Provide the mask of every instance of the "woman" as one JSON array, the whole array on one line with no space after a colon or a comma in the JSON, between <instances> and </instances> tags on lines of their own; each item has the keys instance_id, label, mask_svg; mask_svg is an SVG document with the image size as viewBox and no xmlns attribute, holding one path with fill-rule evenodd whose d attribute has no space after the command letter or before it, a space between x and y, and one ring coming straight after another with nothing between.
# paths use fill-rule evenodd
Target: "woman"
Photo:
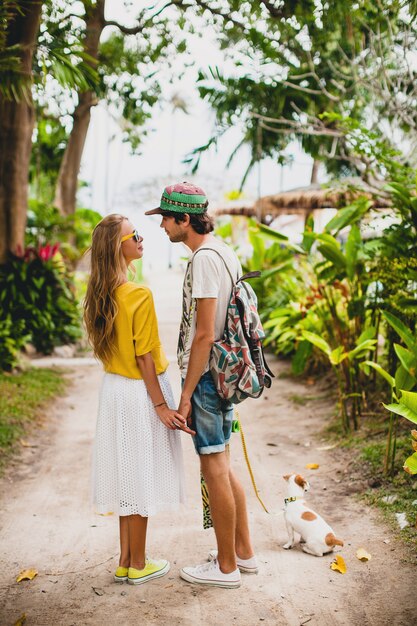
<instances>
[{"instance_id":1,"label":"woman","mask_svg":"<svg viewBox=\"0 0 417 626\"><path fill-rule=\"evenodd\" d=\"M152 294L149 288L127 281L127 274L130 263L143 255L142 239L127 218L116 213L104 218L93 230L91 253L91 272L84 305L84 317L89 339L95 354L104 364L105 373L100 393L93 462L93 499L97 512L102 513L113 511L119 514L120 550L119 566L114 577L116 582L127 581L132 584L140 584L168 573L171 564L165 560L155 560L145 557L146 536L148 517L162 510L175 510L184 499L182 456L179 429L192 433L187 427L185 419L173 408L174 400L166 371L168 363L160 343Z\"/></svg>"}]
</instances>

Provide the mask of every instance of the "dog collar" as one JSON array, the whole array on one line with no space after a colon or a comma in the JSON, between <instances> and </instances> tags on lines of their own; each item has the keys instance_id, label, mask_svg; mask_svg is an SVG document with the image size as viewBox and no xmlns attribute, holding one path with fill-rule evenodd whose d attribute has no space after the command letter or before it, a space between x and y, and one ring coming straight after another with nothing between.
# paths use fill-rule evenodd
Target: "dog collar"
<instances>
[{"instance_id":1,"label":"dog collar","mask_svg":"<svg viewBox=\"0 0 417 626\"><path fill-rule=\"evenodd\" d=\"M286 504L290 502L293 502L301 498L295 497L289 497L284 499L284 503Z\"/></svg>"}]
</instances>

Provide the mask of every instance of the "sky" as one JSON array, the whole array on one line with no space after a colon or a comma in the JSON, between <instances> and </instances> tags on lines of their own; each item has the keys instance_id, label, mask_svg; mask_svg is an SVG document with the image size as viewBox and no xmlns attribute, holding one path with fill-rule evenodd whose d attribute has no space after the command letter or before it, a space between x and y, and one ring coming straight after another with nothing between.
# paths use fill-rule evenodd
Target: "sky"
<instances>
[{"instance_id":1,"label":"sky","mask_svg":"<svg viewBox=\"0 0 417 626\"><path fill-rule=\"evenodd\" d=\"M228 157L241 138L239 128L231 128L219 142L217 149L203 155L199 170L193 177L182 160L193 149L207 142L215 127L215 116L208 104L200 99L196 87L196 75L199 68L207 70L208 65L224 65L222 54L217 50L214 33L206 32L203 39L193 39L190 44L195 65L186 70L182 79L174 84L165 83L161 85L166 101L179 92L187 104L188 114L178 110L174 113L170 104L155 107L153 116L149 125L152 130L144 141L141 155L132 156L128 145L122 142L120 127L101 103L93 109L81 167L81 179L90 184L80 195L81 203L105 215L112 212L125 212L145 235L149 242L152 254L145 262L145 266L166 266L171 258L178 259L179 252L172 253L164 240L165 234L158 229L158 218L143 217L144 210L157 206L164 185L181 180L190 180L203 187L208 195L211 207L224 206L226 193L239 188L250 157L248 149L244 148L238 154L230 168L225 168ZM244 188L244 202L249 204L260 195L266 195L309 184L312 160L300 150L297 144L291 144L286 151L293 156L293 164L282 168L270 159L264 159L259 167L250 174ZM125 12L122 0L108 0L106 18L115 19L128 25L132 23L133 17L147 3L137 0L133 0L131 14Z\"/></svg>"}]
</instances>

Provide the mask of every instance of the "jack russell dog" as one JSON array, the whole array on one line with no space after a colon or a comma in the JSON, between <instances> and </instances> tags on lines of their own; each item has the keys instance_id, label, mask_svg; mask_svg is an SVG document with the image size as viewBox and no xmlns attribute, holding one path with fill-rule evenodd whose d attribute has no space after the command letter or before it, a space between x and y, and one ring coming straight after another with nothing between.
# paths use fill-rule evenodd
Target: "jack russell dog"
<instances>
[{"instance_id":1,"label":"jack russell dog","mask_svg":"<svg viewBox=\"0 0 417 626\"><path fill-rule=\"evenodd\" d=\"M290 474L283 477L288 483L288 496L285 500L284 514L288 535L288 541L282 548L289 549L295 545L294 530L301 535L300 543L304 552L317 556L322 556L324 554L332 551L336 545L343 546L343 541L336 538L331 527L317 514L307 507L304 498L304 493L309 489L310 485L303 477L298 474Z\"/></svg>"}]
</instances>

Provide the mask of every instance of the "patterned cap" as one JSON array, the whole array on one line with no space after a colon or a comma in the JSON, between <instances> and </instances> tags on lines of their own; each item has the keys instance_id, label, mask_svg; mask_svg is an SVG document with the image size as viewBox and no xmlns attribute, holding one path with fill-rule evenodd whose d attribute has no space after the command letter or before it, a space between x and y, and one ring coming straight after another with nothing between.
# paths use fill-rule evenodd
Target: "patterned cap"
<instances>
[{"instance_id":1,"label":"patterned cap","mask_svg":"<svg viewBox=\"0 0 417 626\"><path fill-rule=\"evenodd\" d=\"M197 214L202 214L206 212L208 205L208 200L203 190L191 183L183 182L168 186L164 190L160 202L160 206L152 210L145 212L145 215L161 214L165 211L180 213Z\"/></svg>"}]
</instances>

